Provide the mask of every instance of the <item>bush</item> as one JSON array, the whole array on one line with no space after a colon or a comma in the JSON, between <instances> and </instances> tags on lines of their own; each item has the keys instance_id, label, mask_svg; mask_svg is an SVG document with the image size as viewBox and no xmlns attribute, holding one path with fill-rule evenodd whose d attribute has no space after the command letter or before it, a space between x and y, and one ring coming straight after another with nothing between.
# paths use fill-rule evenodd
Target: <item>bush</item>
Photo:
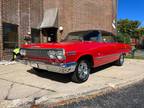
<instances>
[{"instance_id":1,"label":"bush","mask_svg":"<svg viewBox=\"0 0 144 108\"><path fill-rule=\"evenodd\" d=\"M130 38L128 35L125 35L119 34L115 37L118 42L129 44L131 43Z\"/></svg>"}]
</instances>

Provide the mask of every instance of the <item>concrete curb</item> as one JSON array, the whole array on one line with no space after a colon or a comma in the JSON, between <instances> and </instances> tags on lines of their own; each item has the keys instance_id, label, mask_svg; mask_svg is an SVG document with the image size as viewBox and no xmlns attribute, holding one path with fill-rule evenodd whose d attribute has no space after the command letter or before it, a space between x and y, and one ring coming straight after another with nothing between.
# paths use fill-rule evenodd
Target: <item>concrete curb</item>
<instances>
[{"instance_id":1,"label":"concrete curb","mask_svg":"<svg viewBox=\"0 0 144 108\"><path fill-rule=\"evenodd\" d=\"M93 98L93 97L98 96L103 94L108 93L114 90L119 89L126 87L129 87L127 86L135 84L137 83L143 80L144 80L144 75L141 75L132 79L128 79L127 81L120 81L120 82L115 84L111 84L105 85L106 86L100 89L94 88L93 90L85 91L80 93L74 94L74 93L69 95L59 94L54 95L50 96L52 95L48 95L41 97L36 98L38 99L32 98L27 98L12 100L0 100L0 104L1 108L27 108L31 106L32 105L38 105L42 106L45 105L49 107L55 107L53 106L63 105L69 103L76 102L81 100Z\"/></svg>"}]
</instances>

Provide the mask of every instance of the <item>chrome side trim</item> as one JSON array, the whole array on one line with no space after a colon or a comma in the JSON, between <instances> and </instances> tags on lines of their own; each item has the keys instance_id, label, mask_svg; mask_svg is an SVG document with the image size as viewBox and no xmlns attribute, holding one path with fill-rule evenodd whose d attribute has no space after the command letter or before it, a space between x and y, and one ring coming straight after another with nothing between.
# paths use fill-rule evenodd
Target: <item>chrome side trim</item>
<instances>
[{"instance_id":1,"label":"chrome side trim","mask_svg":"<svg viewBox=\"0 0 144 108\"><path fill-rule=\"evenodd\" d=\"M108 58L114 56L120 56L122 54L112 54L110 55L103 56L97 57L96 56L95 60L100 60L104 58Z\"/></svg>"},{"instance_id":2,"label":"chrome side trim","mask_svg":"<svg viewBox=\"0 0 144 108\"><path fill-rule=\"evenodd\" d=\"M51 64L47 64L43 62L34 61L24 60L20 60L18 61L26 65L31 65L29 66L33 67L45 70L52 72L54 72L64 74L74 72L77 64L76 62L70 62L65 64L55 65Z\"/></svg>"}]
</instances>

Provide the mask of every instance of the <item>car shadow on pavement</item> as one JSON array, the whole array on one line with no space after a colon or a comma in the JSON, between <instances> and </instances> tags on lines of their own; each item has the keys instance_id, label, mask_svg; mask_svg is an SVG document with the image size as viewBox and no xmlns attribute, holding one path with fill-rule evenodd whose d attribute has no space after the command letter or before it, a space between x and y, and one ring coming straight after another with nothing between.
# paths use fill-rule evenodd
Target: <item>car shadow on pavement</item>
<instances>
[{"instance_id":1,"label":"car shadow on pavement","mask_svg":"<svg viewBox=\"0 0 144 108\"><path fill-rule=\"evenodd\" d=\"M71 82L71 74L61 74L48 71L44 70L36 70L32 68L33 69L28 70L27 72L28 72L32 74L36 75L43 78L53 80L58 82L67 83Z\"/></svg>"},{"instance_id":2,"label":"car shadow on pavement","mask_svg":"<svg viewBox=\"0 0 144 108\"><path fill-rule=\"evenodd\" d=\"M28 72L32 74L36 75L43 78L48 79L59 82L66 83L72 82L71 79L71 77L72 73L68 74L60 74L48 71L44 70L38 70L40 69L36 70L32 68L33 69L28 70L27 72ZM93 68L91 74L93 74L97 72L101 72L100 71L111 67L114 65L111 63L106 65L105 65L95 68Z\"/></svg>"},{"instance_id":3,"label":"car shadow on pavement","mask_svg":"<svg viewBox=\"0 0 144 108\"><path fill-rule=\"evenodd\" d=\"M113 63L110 63L108 64L94 68L92 70L91 74L93 74L97 72L99 72L106 69L111 67L114 66Z\"/></svg>"}]
</instances>

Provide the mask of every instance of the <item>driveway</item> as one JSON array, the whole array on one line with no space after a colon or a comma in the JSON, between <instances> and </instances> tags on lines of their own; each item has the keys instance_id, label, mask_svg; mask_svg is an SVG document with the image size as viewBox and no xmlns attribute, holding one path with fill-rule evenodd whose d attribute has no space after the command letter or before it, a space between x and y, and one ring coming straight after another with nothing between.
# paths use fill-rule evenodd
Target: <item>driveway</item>
<instances>
[{"instance_id":1,"label":"driveway","mask_svg":"<svg viewBox=\"0 0 144 108\"><path fill-rule=\"evenodd\" d=\"M18 63L5 66L6 65L0 65L0 94L1 92L0 99L0 106L3 105L7 104L8 106L8 102L13 102L12 106L16 105L20 105L23 104L28 101L32 101L36 100L37 103L44 103L45 101L51 103L58 101L62 99L66 99L75 98L84 95L92 93L98 91L104 90L109 87L112 88L128 85L129 84L144 79L144 61L142 60L126 59L125 63L123 66L119 67L118 66L106 65L93 70L95 71L90 75L90 76L88 81L82 84L78 84L71 82L69 73L68 75L63 75L45 71L39 72L35 72L31 67Z\"/></svg>"}]
</instances>

